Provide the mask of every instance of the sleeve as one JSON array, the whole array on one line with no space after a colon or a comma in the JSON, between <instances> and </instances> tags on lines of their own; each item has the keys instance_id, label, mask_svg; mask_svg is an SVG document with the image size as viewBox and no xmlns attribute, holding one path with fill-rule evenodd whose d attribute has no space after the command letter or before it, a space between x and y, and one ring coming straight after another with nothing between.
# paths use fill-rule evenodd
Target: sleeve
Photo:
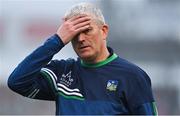
<instances>
[{"instance_id":1,"label":"sleeve","mask_svg":"<svg viewBox=\"0 0 180 116\"><path fill-rule=\"evenodd\" d=\"M49 64L42 68L41 69L40 73L43 77L44 78L45 78L48 83L48 84L51 88L54 94L57 94L58 92L58 83L57 85L58 79L58 75L62 75L63 71L64 73L64 68L66 64L66 61L64 60L59 60L61 61L56 60L52 60Z\"/></svg>"},{"instance_id":2,"label":"sleeve","mask_svg":"<svg viewBox=\"0 0 180 116\"><path fill-rule=\"evenodd\" d=\"M153 97L153 95L151 85L151 81L148 75L142 70L138 70L135 75L135 76L130 78L129 80L127 85L128 85L126 93L127 100L128 106L132 114L139 115L158 115L157 113L157 109L155 101Z\"/></svg>"},{"instance_id":3,"label":"sleeve","mask_svg":"<svg viewBox=\"0 0 180 116\"><path fill-rule=\"evenodd\" d=\"M63 42L61 40L58 35L55 34L46 41L43 45L38 48L23 60L15 69L11 74L8 79L8 87L12 90L26 97L37 99L48 100L54 100L55 98L54 90L48 81L49 80L42 75L45 73L41 73L42 68L45 67L51 67L52 70L55 70L56 68L55 62L53 61L50 63L49 63L53 56L61 50L64 46Z\"/></svg>"}]
</instances>

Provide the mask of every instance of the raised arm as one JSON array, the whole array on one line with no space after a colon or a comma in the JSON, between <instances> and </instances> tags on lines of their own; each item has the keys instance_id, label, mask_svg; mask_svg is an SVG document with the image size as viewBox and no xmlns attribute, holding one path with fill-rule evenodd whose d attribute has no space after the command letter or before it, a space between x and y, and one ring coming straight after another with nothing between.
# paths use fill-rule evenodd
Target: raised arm
<instances>
[{"instance_id":1,"label":"raised arm","mask_svg":"<svg viewBox=\"0 0 180 116\"><path fill-rule=\"evenodd\" d=\"M55 92L51 86L50 85L46 78L45 79L40 70L44 67L49 67L53 70L56 70L56 62L54 62L54 61L49 64L48 64L56 53L58 53L61 49L62 48L74 38L74 36L78 34L79 32L84 30L88 28L90 18L86 16L76 16L72 18L63 22L59 28L56 34L49 38L43 45L38 48L23 60L15 69L10 76L8 80L8 84L9 88L18 93L24 96L37 99L54 100L55 96Z\"/></svg>"}]
</instances>

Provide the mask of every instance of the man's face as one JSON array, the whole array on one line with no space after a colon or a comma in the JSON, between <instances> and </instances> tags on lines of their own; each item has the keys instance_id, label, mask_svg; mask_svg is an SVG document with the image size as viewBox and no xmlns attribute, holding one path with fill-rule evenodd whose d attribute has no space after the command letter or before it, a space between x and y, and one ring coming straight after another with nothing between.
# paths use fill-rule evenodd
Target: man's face
<instances>
[{"instance_id":1,"label":"man's face","mask_svg":"<svg viewBox=\"0 0 180 116\"><path fill-rule=\"evenodd\" d=\"M96 60L100 55L101 57L102 51L106 45L105 43L107 35L107 31L108 29L106 25L101 25L97 24L93 19L90 24L90 26L87 30L83 31L77 35L76 35L72 41L72 45L75 51L80 58L85 61L91 61L89 62Z\"/></svg>"}]
</instances>

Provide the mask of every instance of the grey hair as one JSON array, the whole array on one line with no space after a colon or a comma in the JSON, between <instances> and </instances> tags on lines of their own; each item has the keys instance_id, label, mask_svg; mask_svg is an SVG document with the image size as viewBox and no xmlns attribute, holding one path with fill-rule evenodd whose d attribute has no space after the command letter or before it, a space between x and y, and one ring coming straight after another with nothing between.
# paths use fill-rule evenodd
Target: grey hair
<instances>
[{"instance_id":1,"label":"grey hair","mask_svg":"<svg viewBox=\"0 0 180 116\"><path fill-rule=\"evenodd\" d=\"M65 13L65 19L69 19L73 17L73 16L82 15L84 14L92 16L94 19L102 24L105 24L105 20L103 15L100 9L96 6L90 3L80 3L78 4L77 4L73 6Z\"/></svg>"}]
</instances>

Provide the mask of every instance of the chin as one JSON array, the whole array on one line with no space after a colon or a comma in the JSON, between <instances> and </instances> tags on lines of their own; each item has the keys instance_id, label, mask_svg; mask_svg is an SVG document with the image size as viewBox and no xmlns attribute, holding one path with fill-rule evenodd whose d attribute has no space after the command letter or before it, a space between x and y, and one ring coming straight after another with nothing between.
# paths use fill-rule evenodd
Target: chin
<instances>
[{"instance_id":1,"label":"chin","mask_svg":"<svg viewBox=\"0 0 180 116\"><path fill-rule=\"evenodd\" d=\"M79 54L79 56L82 60L87 61L91 61L93 59L93 55L89 54Z\"/></svg>"},{"instance_id":2,"label":"chin","mask_svg":"<svg viewBox=\"0 0 180 116\"><path fill-rule=\"evenodd\" d=\"M91 57L91 55L80 55L78 56L82 59L90 59Z\"/></svg>"}]
</instances>

